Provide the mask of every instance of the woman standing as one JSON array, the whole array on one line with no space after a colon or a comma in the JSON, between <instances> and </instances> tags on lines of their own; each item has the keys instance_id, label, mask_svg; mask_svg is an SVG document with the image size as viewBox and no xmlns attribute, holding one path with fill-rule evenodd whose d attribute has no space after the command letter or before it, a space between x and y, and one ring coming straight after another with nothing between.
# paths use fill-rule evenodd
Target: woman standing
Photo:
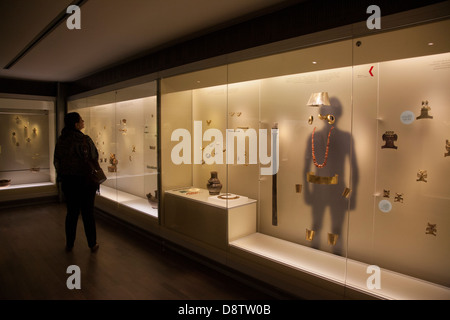
<instances>
[{"instance_id":1,"label":"woman standing","mask_svg":"<svg viewBox=\"0 0 450 320\"><path fill-rule=\"evenodd\" d=\"M94 203L96 192L99 186L92 183L88 178L88 167L85 159L89 157L98 162L98 152L96 147L91 138L80 131L84 128L84 121L77 112L72 112L65 115L64 121L65 125L56 143L54 155L54 164L57 174L57 179L61 184L66 201L67 211L65 223L66 243L66 251L71 251L74 245L76 234L78 218L81 211L81 214L88 245L92 252L96 252L99 248L96 237L96 227L94 215Z\"/></svg>"}]
</instances>

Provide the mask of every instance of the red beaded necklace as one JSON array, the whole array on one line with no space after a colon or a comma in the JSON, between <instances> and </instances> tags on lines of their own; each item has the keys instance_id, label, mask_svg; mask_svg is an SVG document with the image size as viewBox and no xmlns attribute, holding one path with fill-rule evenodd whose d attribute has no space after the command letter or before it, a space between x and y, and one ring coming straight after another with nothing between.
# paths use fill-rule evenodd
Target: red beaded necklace
<instances>
[{"instance_id":1,"label":"red beaded necklace","mask_svg":"<svg viewBox=\"0 0 450 320\"><path fill-rule=\"evenodd\" d=\"M327 140L327 144L326 149L324 162L322 164L318 164L315 156L314 137L314 135L316 127L315 127L312 134L312 154L314 165L319 168L322 168L326 166L328 156L330 140L331 131L335 128L333 127L330 128Z\"/></svg>"}]
</instances>

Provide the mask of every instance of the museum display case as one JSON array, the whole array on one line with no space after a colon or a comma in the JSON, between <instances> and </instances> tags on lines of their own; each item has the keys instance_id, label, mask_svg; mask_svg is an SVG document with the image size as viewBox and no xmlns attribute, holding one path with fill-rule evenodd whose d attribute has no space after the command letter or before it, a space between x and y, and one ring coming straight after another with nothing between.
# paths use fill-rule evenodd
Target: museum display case
<instances>
[{"instance_id":1,"label":"museum display case","mask_svg":"<svg viewBox=\"0 0 450 320\"><path fill-rule=\"evenodd\" d=\"M450 42L444 31L450 28L449 19L372 35L314 44L279 53L211 68L161 78L161 102L162 226L212 247L226 250L229 256L256 261L265 267L301 278L306 275L327 281L337 296L346 296L348 290L386 299L450 299L449 217L450 199L450 146L450 90Z\"/></svg>"},{"instance_id":2,"label":"museum display case","mask_svg":"<svg viewBox=\"0 0 450 320\"><path fill-rule=\"evenodd\" d=\"M53 166L53 154L55 142L55 108L53 99L34 97L5 97L0 99L0 190L3 201L11 201L42 196L57 195L55 184L55 172Z\"/></svg>"},{"instance_id":3,"label":"museum display case","mask_svg":"<svg viewBox=\"0 0 450 320\"><path fill-rule=\"evenodd\" d=\"M127 209L154 218L158 218L159 195L158 190L158 178L159 174L157 152L157 110L156 81L94 95L68 100L68 112L75 111L79 113L85 121L84 133L92 138L99 152L99 163L108 178L100 187L100 191L96 201L96 206L106 206L109 211L115 208Z\"/></svg>"}]
</instances>

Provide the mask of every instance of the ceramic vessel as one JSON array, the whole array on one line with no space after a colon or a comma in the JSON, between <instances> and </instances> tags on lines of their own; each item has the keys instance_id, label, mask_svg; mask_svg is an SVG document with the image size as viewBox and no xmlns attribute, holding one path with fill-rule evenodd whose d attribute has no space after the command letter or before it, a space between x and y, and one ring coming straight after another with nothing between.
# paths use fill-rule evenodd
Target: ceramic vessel
<instances>
[{"instance_id":1,"label":"ceramic vessel","mask_svg":"<svg viewBox=\"0 0 450 320\"><path fill-rule=\"evenodd\" d=\"M212 170L210 179L208 180L207 187L208 190L210 195L219 195L222 188L222 185L219 179L218 180L218 175L216 171L213 171Z\"/></svg>"}]
</instances>

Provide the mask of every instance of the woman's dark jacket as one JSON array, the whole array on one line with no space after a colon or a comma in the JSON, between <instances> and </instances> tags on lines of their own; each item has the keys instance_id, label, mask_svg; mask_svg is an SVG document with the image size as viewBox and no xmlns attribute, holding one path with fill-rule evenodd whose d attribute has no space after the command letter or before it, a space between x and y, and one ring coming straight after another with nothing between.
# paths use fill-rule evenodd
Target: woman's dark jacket
<instances>
[{"instance_id":1,"label":"woman's dark jacket","mask_svg":"<svg viewBox=\"0 0 450 320\"><path fill-rule=\"evenodd\" d=\"M98 152L94 143L90 137L75 129L70 129L64 128L56 143L54 155L54 164L57 174L57 180L60 181L62 177L67 175L76 176L85 176L88 171L88 167L86 163L85 155L97 161L98 161Z\"/></svg>"}]
</instances>

